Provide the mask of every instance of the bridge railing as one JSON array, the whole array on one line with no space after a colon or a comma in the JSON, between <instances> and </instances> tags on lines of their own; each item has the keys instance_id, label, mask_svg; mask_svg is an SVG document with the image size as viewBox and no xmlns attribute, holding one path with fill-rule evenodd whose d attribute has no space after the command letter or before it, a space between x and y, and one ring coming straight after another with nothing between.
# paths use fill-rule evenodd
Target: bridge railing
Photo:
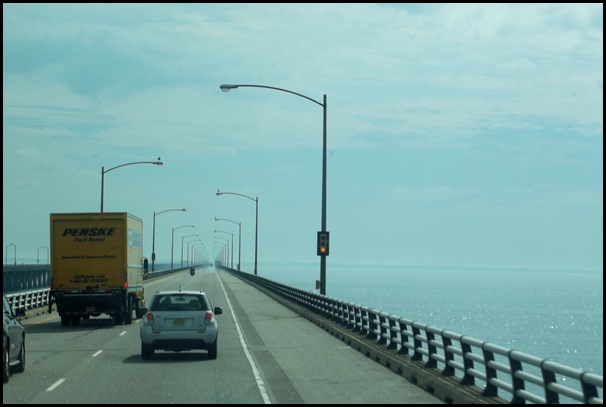
<instances>
[{"instance_id":1,"label":"bridge railing","mask_svg":"<svg viewBox=\"0 0 606 407\"><path fill-rule=\"evenodd\" d=\"M233 273L329 319L402 358L422 363L424 368L436 370L441 376L458 378L458 385L478 387L485 398L498 397L512 404L534 403L539 404L553 404L577 402L587 404L603 404L603 376L577 369L484 341L364 306L299 289L233 269L227 269Z\"/></svg>"}]
</instances>

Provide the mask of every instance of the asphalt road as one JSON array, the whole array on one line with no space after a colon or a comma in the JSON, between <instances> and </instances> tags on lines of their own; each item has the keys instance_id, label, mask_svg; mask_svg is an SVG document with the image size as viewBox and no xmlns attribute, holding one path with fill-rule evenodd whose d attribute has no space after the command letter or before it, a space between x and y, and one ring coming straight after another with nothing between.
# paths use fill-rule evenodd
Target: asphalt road
<instances>
[{"instance_id":1,"label":"asphalt road","mask_svg":"<svg viewBox=\"0 0 606 407\"><path fill-rule=\"evenodd\" d=\"M192 404L285 404L298 403L443 404L440 400L354 349L231 274L210 268L199 269L193 277L186 271L145 282L146 297L148 301L157 290L172 289L205 289L214 306L221 306L225 312L219 316L219 343L217 360L208 360L205 351L183 352L178 353L157 351L151 360L142 361L140 354L139 319L131 325L116 326L108 316L102 316L82 321L80 326L62 326L57 312L29 317L22 321L26 328L26 372L14 374L3 388L3 403L66 404L167 404L171 403Z\"/></svg>"}]
</instances>

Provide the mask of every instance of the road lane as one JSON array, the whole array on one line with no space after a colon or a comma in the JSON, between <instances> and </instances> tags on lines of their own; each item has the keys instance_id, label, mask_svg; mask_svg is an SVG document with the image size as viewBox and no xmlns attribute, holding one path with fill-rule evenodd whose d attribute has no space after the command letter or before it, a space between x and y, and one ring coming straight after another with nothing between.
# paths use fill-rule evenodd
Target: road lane
<instances>
[{"instance_id":1,"label":"road lane","mask_svg":"<svg viewBox=\"0 0 606 407\"><path fill-rule=\"evenodd\" d=\"M441 403L437 399L390 370L373 361L231 274L210 268L197 270L195 277L183 272L145 282L148 303L156 291L170 289L204 289L214 306L222 306L224 313L218 316L219 328L218 359L208 360L204 351L178 353L157 351L151 360L142 360L140 356L139 319L131 325L116 326L108 316L83 320L80 326L62 326L56 312L23 320L27 330L27 363L25 372L13 375L3 391L3 403L37 403L118 404L217 403L244 404L283 403Z\"/></svg>"}]
</instances>

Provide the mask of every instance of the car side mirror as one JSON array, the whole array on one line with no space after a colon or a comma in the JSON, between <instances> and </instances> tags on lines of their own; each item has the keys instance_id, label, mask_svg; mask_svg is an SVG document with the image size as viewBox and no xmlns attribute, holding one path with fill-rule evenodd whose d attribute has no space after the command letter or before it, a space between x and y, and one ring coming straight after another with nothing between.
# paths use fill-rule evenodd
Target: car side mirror
<instances>
[{"instance_id":1,"label":"car side mirror","mask_svg":"<svg viewBox=\"0 0 606 407\"><path fill-rule=\"evenodd\" d=\"M143 315L147 314L148 313L148 309L144 307L142 308L140 308L140 314Z\"/></svg>"},{"instance_id":2,"label":"car side mirror","mask_svg":"<svg viewBox=\"0 0 606 407\"><path fill-rule=\"evenodd\" d=\"M20 317L25 317L26 315L25 311L26 310L19 308L15 310L15 316Z\"/></svg>"},{"instance_id":3,"label":"car side mirror","mask_svg":"<svg viewBox=\"0 0 606 407\"><path fill-rule=\"evenodd\" d=\"M221 307L215 307L214 309L214 313L215 315L219 315L223 313L223 311Z\"/></svg>"}]
</instances>

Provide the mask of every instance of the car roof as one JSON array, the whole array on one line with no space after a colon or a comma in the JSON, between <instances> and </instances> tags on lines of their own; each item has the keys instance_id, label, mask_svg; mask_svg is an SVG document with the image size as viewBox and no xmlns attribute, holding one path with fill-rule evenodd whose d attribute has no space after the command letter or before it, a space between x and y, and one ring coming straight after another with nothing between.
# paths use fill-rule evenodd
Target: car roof
<instances>
[{"instance_id":1,"label":"car roof","mask_svg":"<svg viewBox=\"0 0 606 407\"><path fill-rule=\"evenodd\" d=\"M203 291L189 290L167 290L163 291L159 291L155 293L156 295L161 294L161 295L172 294L188 294L205 295L207 294Z\"/></svg>"}]
</instances>

